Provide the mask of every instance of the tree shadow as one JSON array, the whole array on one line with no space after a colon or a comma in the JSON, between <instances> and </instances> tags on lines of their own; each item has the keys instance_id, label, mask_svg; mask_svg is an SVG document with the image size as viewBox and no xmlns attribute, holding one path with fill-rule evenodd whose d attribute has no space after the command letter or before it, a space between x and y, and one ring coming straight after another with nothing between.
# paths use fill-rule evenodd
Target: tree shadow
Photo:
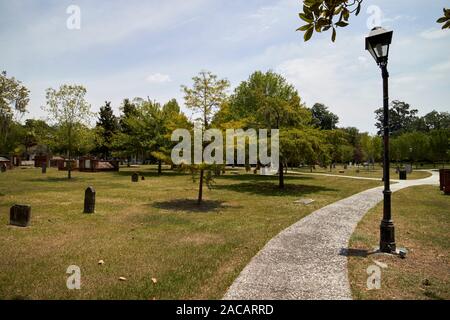
<instances>
[{"instance_id":1,"label":"tree shadow","mask_svg":"<svg viewBox=\"0 0 450 320\"><path fill-rule=\"evenodd\" d=\"M214 184L212 189L219 190L227 190L236 192L240 192L249 193L254 195L269 196L300 196L314 193L324 191L337 191L336 189L328 188L321 186L308 185L298 184L292 184L286 183L284 189L280 189L277 182L254 181L256 182L245 182L234 184L224 185L220 185Z\"/></svg>"},{"instance_id":2,"label":"tree shadow","mask_svg":"<svg viewBox=\"0 0 450 320\"><path fill-rule=\"evenodd\" d=\"M279 177L277 176L270 176L250 174L233 174L227 173L226 175L222 175L215 177L218 180L228 180L249 181L269 181L278 182ZM284 178L285 181L289 181L310 180L315 178L310 176L294 175L285 175Z\"/></svg>"},{"instance_id":3,"label":"tree shadow","mask_svg":"<svg viewBox=\"0 0 450 320\"><path fill-rule=\"evenodd\" d=\"M177 171L167 170L163 170L161 174L158 174L157 170L153 169L148 169L136 168L136 170L128 169L130 170L116 172L113 174L121 176L127 176L131 177L135 172L139 174L139 176L143 176L147 178L156 177L167 177L184 176L189 175L186 173Z\"/></svg>"},{"instance_id":4,"label":"tree shadow","mask_svg":"<svg viewBox=\"0 0 450 320\"><path fill-rule=\"evenodd\" d=\"M349 257L366 257L375 253L377 253L377 251L370 251L366 249L361 249L345 248L341 248L339 255Z\"/></svg>"},{"instance_id":5,"label":"tree shadow","mask_svg":"<svg viewBox=\"0 0 450 320\"><path fill-rule=\"evenodd\" d=\"M173 200L158 202L153 203L152 206L155 208L167 210L179 211L203 213L210 212L216 212L222 209L231 208L238 208L237 206L233 206L227 205L224 201L212 200L203 200L201 204L198 204L197 200L191 199L175 199Z\"/></svg>"},{"instance_id":6,"label":"tree shadow","mask_svg":"<svg viewBox=\"0 0 450 320\"><path fill-rule=\"evenodd\" d=\"M77 182L90 180L89 178L76 176L69 179L66 177L48 177L29 179L25 181L29 182L45 183L52 182Z\"/></svg>"}]
</instances>

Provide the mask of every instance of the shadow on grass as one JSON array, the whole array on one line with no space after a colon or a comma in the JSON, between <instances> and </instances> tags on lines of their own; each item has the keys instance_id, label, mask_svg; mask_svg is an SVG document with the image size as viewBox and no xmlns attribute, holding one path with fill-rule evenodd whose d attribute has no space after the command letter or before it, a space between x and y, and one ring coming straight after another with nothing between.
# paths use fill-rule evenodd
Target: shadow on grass
<instances>
[{"instance_id":1,"label":"shadow on grass","mask_svg":"<svg viewBox=\"0 0 450 320\"><path fill-rule=\"evenodd\" d=\"M49 183L47 182L80 182L90 180L92 180L86 177L75 176L72 176L71 180L66 177L46 177L30 179L26 180L28 182Z\"/></svg>"},{"instance_id":2,"label":"shadow on grass","mask_svg":"<svg viewBox=\"0 0 450 320\"><path fill-rule=\"evenodd\" d=\"M254 182L244 182L235 184L225 185L219 185L217 184L213 185L213 189L218 190L227 190L236 192L240 192L249 193L254 195L269 196L300 196L323 191L338 191L338 190L321 186L294 184L285 183L284 189L280 189L277 182L256 181Z\"/></svg>"},{"instance_id":3,"label":"shadow on grass","mask_svg":"<svg viewBox=\"0 0 450 320\"><path fill-rule=\"evenodd\" d=\"M278 182L278 176L255 175L253 174L233 174L227 173L226 175L222 175L217 177L215 177L215 179L220 180L229 180L250 181L269 181ZM285 175L284 178L285 181L289 181L308 180L314 179L315 178L310 176L296 175Z\"/></svg>"},{"instance_id":4,"label":"shadow on grass","mask_svg":"<svg viewBox=\"0 0 450 320\"><path fill-rule=\"evenodd\" d=\"M152 203L151 205L154 207L160 209L177 211L196 212L203 212L201 213L214 212L223 209L229 208L232 206L226 205L224 201L210 200L205 200L200 204L198 204L197 200L191 199L176 199L172 200ZM234 205L233 208L237 208Z\"/></svg>"},{"instance_id":5,"label":"shadow on grass","mask_svg":"<svg viewBox=\"0 0 450 320\"><path fill-rule=\"evenodd\" d=\"M366 257L373 254L377 253L377 251L371 251L364 249L359 249L345 248L341 248L339 255L349 257L349 256L354 257Z\"/></svg>"},{"instance_id":6,"label":"shadow on grass","mask_svg":"<svg viewBox=\"0 0 450 320\"><path fill-rule=\"evenodd\" d=\"M113 173L116 175L123 176L127 176L131 177L135 172L142 176L150 178L151 177L168 177L183 176L188 175L188 174L181 172L169 170L163 170L161 174L158 174L157 170L155 169L141 168L129 169L128 167L126 171L121 171Z\"/></svg>"}]
</instances>

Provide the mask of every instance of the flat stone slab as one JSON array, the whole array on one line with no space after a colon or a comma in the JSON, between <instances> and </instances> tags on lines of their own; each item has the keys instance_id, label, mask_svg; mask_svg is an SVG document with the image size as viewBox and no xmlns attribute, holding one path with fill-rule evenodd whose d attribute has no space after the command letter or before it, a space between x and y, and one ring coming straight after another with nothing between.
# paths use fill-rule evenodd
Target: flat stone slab
<instances>
[{"instance_id":1,"label":"flat stone slab","mask_svg":"<svg viewBox=\"0 0 450 320\"><path fill-rule=\"evenodd\" d=\"M244 269L225 294L224 299L256 300L265 299L271 300L284 299L313 299L317 300L330 299L348 300L352 299L347 268L347 256L344 252L348 247L349 240L357 224L367 212L383 199L382 187L376 187L362 192L336 202L320 209L312 213L286 229L269 241L265 246L250 262ZM432 176L427 179L402 181L391 185L391 190L395 192L406 187L418 185L438 184L438 176L437 172L432 172Z\"/></svg>"},{"instance_id":2,"label":"flat stone slab","mask_svg":"<svg viewBox=\"0 0 450 320\"><path fill-rule=\"evenodd\" d=\"M308 205L314 202L316 200L310 199L301 199L294 201L295 204L299 204Z\"/></svg>"}]
</instances>

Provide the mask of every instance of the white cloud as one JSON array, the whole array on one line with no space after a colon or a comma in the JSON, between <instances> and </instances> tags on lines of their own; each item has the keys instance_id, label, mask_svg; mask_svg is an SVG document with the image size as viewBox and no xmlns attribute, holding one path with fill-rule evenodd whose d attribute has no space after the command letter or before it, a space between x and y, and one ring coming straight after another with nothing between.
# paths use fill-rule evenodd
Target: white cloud
<instances>
[{"instance_id":1,"label":"white cloud","mask_svg":"<svg viewBox=\"0 0 450 320\"><path fill-rule=\"evenodd\" d=\"M163 83L170 82L171 80L170 76L166 74L156 73L147 76L146 81L152 83Z\"/></svg>"},{"instance_id":2,"label":"white cloud","mask_svg":"<svg viewBox=\"0 0 450 320\"><path fill-rule=\"evenodd\" d=\"M428 29L420 33L420 36L425 39L430 40L440 39L443 38L450 36L450 31L441 29L431 28L432 29Z\"/></svg>"}]
</instances>

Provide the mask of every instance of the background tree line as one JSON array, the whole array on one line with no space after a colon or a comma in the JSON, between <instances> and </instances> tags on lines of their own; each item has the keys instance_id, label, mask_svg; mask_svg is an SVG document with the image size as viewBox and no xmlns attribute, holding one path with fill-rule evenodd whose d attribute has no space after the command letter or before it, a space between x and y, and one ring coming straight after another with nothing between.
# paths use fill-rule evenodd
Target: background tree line
<instances>
[{"instance_id":1,"label":"background tree line","mask_svg":"<svg viewBox=\"0 0 450 320\"><path fill-rule=\"evenodd\" d=\"M120 107L120 115L115 115L110 102L106 101L96 116L90 110L90 106L85 100L86 89L81 86L64 85L57 89L48 89L45 110L49 116L46 120L30 119L22 121L29 101L29 90L19 81L3 72L0 79L0 155L20 154L26 157L33 152L58 154L70 158L85 155L91 155L106 159L123 159L129 163L133 161L157 163L161 174L163 163L171 164L170 153L175 143L170 140L171 132L177 128L193 129L195 122L200 123L205 129L216 128L224 131L228 128L280 129L280 159L279 186L284 186L283 170L301 165L330 167L337 163L361 163L374 164L382 159L382 141L380 135L382 127L382 109L375 110L376 126L379 130L378 135L370 135L353 127L338 127L339 119L325 104L317 103L310 107L305 105L296 89L280 75L271 71L266 72L256 71L243 81L229 94L229 82L204 70L194 77L192 86L183 86L185 105L195 113L193 119L189 119L182 111L177 101L173 99L163 104L147 98L124 99ZM449 161L450 113L433 111L421 117L407 102L393 101L390 108L391 156L393 162L434 163Z\"/></svg>"}]
</instances>

